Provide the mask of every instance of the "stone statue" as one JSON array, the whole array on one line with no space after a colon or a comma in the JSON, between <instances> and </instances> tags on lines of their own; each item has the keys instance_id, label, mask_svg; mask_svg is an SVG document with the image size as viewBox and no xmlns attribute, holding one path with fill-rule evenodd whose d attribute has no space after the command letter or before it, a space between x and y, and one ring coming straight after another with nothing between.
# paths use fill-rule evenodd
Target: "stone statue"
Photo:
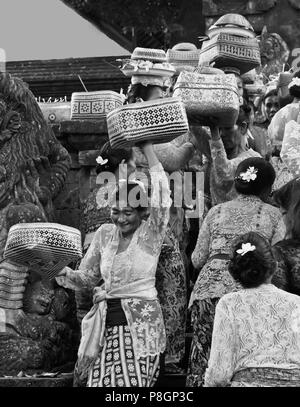
<instances>
[{"instance_id":1,"label":"stone statue","mask_svg":"<svg viewBox=\"0 0 300 407\"><path fill-rule=\"evenodd\" d=\"M287 63L289 56L290 51L286 43L279 34L275 33L268 33L267 28L268 27L264 27L260 37L258 37L260 41L261 63L261 67L260 71L264 74L266 81L272 76L276 76L283 71L283 66Z\"/></svg>"},{"instance_id":2,"label":"stone statue","mask_svg":"<svg viewBox=\"0 0 300 407\"><path fill-rule=\"evenodd\" d=\"M70 158L68 152L57 140L52 130L47 124L35 99L28 87L23 81L0 72L0 375L15 375L22 371L29 373L48 370L73 360L77 357L71 343L76 343L77 327L73 293L58 286L54 280L50 281L45 280L36 272L20 264L16 264L3 258L4 249L10 227L18 223L55 221L53 200L62 189L70 166Z\"/></svg>"}]
</instances>

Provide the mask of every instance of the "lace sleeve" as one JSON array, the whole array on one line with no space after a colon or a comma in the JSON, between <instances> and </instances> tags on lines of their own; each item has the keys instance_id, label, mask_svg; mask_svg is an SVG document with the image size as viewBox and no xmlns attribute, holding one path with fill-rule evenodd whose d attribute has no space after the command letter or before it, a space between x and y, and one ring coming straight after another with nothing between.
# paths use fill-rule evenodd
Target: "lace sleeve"
<instances>
[{"instance_id":1,"label":"lace sleeve","mask_svg":"<svg viewBox=\"0 0 300 407\"><path fill-rule=\"evenodd\" d=\"M67 271L66 276L62 277L57 277L56 280L58 283L66 288L68 288L79 291L82 289L90 289L94 288L101 279L100 264L100 259L101 233L102 225L96 232L87 252L80 264L79 269L75 271L67 267Z\"/></svg>"},{"instance_id":2,"label":"lace sleeve","mask_svg":"<svg viewBox=\"0 0 300 407\"><path fill-rule=\"evenodd\" d=\"M152 190L151 199L150 213L147 222L147 226L155 235L160 236L164 236L169 219L169 212L172 202L170 196L170 191L168 179L161 164L157 164L149 170L151 178L151 186Z\"/></svg>"},{"instance_id":3,"label":"lace sleeve","mask_svg":"<svg viewBox=\"0 0 300 407\"><path fill-rule=\"evenodd\" d=\"M225 180L232 179L234 175L235 167L233 160L228 160L226 152L222 141L220 137L219 139L211 139L210 142L211 153L212 159L212 163L217 179L221 180Z\"/></svg>"},{"instance_id":4,"label":"lace sleeve","mask_svg":"<svg viewBox=\"0 0 300 407\"><path fill-rule=\"evenodd\" d=\"M281 145L283 139L285 126L287 121L286 120L282 111L278 111L272 119L271 122L268 127L268 136L270 140L272 147L273 150L275 146Z\"/></svg>"},{"instance_id":5,"label":"lace sleeve","mask_svg":"<svg viewBox=\"0 0 300 407\"><path fill-rule=\"evenodd\" d=\"M205 380L204 387L225 387L230 385L230 381L234 373L235 360L234 351L234 328L226 302L222 298L217 305L216 310L212 338L212 343L208 367L205 374Z\"/></svg>"},{"instance_id":6,"label":"lace sleeve","mask_svg":"<svg viewBox=\"0 0 300 407\"><path fill-rule=\"evenodd\" d=\"M211 210L204 219L204 220L199 231L197 242L193 253L191 259L194 267L199 270L203 267L207 260L209 256L210 238L210 233L209 220L211 216Z\"/></svg>"}]
</instances>

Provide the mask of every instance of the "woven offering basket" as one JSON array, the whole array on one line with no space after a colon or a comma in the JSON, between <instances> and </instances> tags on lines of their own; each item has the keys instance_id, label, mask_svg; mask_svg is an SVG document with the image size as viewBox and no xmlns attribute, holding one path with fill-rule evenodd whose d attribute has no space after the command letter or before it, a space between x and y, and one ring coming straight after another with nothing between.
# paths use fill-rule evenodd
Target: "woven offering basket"
<instances>
[{"instance_id":1,"label":"woven offering basket","mask_svg":"<svg viewBox=\"0 0 300 407\"><path fill-rule=\"evenodd\" d=\"M241 74L243 74L259 66L261 62L259 44L256 38L246 38L223 33L222 33L205 42L204 40L201 50L199 60L200 65L207 63L214 63L214 67L219 68L229 66L234 67L239 69Z\"/></svg>"},{"instance_id":2,"label":"woven offering basket","mask_svg":"<svg viewBox=\"0 0 300 407\"><path fill-rule=\"evenodd\" d=\"M224 127L229 127L234 125L238 116L239 110L239 97L236 78L233 74L203 74L186 72L182 72L179 76L174 88L174 95L181 98L185 106L188 116L197 116L202 125L209 125L208 117L215 117L219 119L219 126Z\"/></svg>"},{"instance_id":3,"label":"woven offering basket","mask_svg":"<svg viewBox=\"0 0 300 407\"><path fill-rule=\"evenodd\" d=\"M167 62L173 65L177 73L184 71L193 71L198 65L200 53L200 49L197 49L194 44L182 43L175 46L167 51Z\"/></svg>"},{"instance_id":4,"label":"woven offering basket","mask_svg":"<svg viewBox=\"0 0 300 407\"><path fill-rule=\"evenodd\" d=\"M130 146L139 143L149 141L156 144L170 141L186 133L189 130L186 112L183 104L180 99L173 97L167 98L125 105L109 113L107 118L108 134L112 148L119 148L123 146Z\"/></svg>"},{"instance_id":5,"label":"woven offering basket","mask_svg":"<svg viewBox=\"0 0 300 407\"><path fill-rule=\"evenodd\" d=\"M113 110L119 107L123 104L123 100L121 95L113 91L96 91L92 92L78 92L72 93L71 102L71 120L101 120L105 119L108 113Z\"/></svg>"},{"instance_id":6,"label":"woven offering basket","mask_svg":"<svg viewBox=\"0 0 300 407\"><path fill-rule=\"evenodd\" d=\"M4 258L15 262L27 267L31 270L34 270L41 275L42 278L52 279L66 266L71 262L77 260L82 257L82 252L81 235L80 231L74 228L59 224L53 223L22 223L14 225L10 228L4 252Z\"/></svg>"},{"instance_id":7,"label":"woven offering basket","mask_svg":"<svg viewBox=\"0 0 300 407\"><path fill-rule=\"evenodd\" d=\"M133 52L131 56L131 59L136 60L146 60L154 62L166 62L166 54L164 50L160 49L144 48L140 47L136 47Z\"/></svg>"}]
</instances>

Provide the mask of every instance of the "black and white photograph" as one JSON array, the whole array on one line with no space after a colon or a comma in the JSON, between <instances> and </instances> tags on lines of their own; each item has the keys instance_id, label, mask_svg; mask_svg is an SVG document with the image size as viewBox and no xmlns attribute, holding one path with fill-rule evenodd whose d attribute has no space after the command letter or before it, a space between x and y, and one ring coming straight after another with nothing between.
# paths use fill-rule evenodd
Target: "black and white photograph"
<instances>
[{"instance_id":1,"label":"black and white photograph","mask_svg":"<svg viewBox=\"0 0 300 407\"><path fill-rule=\"evenodd\" d=\"M223 388L300 388L300 0L0 0L0 389L43 388L59 388L75 394L87 387L101 387L99 402L135 405L182 403L198 405L204 395L217 394Z\"/></svg>"}]
</instances>

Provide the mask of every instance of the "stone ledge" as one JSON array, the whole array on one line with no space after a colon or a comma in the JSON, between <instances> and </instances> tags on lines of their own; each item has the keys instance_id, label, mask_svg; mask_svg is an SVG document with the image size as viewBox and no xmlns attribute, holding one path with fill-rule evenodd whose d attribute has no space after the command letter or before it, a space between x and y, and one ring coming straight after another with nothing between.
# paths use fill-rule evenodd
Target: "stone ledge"
<instances>
[{"instance_id":1,"label":"stone ledge","mask_svg":"<svg viewBox=\"0 0 300 407\"><path fill-rule=\"evenodd\" d=\"M82 135L89 134L107 134L107 125L106 120L71 120L69 121L64 121L60 123L59 130L61 134L67 133L68 134L78 134Z\"/></svg>"},{"instance_id":2,"label":"stone ledge","mask_svg":"<svg viewBox=\"0 0 300 407\"><path fill-rule=\"evenodd\" d=\"M10 378L0 377L0 387L73 387L73 373L67 373L54 378L36 377L29 377L31 378L23 377L14 377Z\"/></svg>"}]
</instances>

